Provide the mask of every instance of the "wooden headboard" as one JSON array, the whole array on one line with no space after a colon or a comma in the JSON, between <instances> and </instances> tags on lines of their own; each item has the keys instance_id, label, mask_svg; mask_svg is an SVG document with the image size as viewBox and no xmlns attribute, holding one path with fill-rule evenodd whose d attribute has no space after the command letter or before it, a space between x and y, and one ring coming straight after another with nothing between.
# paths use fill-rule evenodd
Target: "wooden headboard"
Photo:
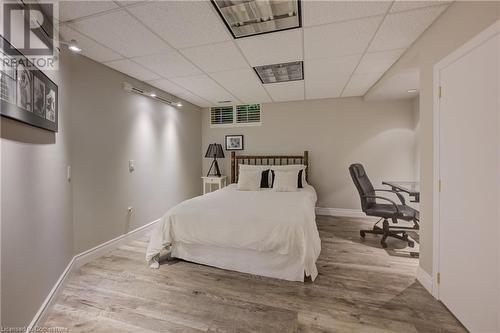
<instances>
[{"instance_id":1,"label":"wooden headboard","mask_svg":"<svg viewBox=\"0 0 500 333\"><path fill-rule=\"evenodd\" d=\"M304 151L303 155L238 155L233 151L231 154L231 183L236 183L238 180L239 164L260 165L283 165L298 164L302 164L306 166L306 180L308 180L309 170L309 164L308 151Z\"/></svg>"}]
</instances>

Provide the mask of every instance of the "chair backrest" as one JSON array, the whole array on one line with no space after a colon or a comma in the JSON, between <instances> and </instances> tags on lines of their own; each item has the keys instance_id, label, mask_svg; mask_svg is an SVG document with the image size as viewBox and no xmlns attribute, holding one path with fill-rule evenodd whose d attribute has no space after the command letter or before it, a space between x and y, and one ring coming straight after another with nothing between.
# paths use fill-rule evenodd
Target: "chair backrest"
<instances>
[{"instance_id":1,"label":"chair backrest","mask_svg":"<svg viewBox=\"0 0 500 333\"><path fill-rule=\"evenodd\" d=\"M352 179L357 189L360 196L361 204L363 212L377 202L374 198L365 198L364 195L374 195L374 188L366 173L364 168L362 164L357 163L350 165L349 170Z\"/></svg>"}]
</instances>

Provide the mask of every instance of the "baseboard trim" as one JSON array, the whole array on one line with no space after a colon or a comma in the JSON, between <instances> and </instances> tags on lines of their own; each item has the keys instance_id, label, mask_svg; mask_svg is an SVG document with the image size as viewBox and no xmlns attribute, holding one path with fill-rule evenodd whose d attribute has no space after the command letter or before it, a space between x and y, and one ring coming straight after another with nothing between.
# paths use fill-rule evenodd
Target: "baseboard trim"
<instances>
[{"instance_id":1,"label":"baseboard trim","mask_svg":"<svg viewBox=\"0 0 500 333\"><path fill-rule=\"evenodd\" d=\"M128 242L142 237L152 230L156 223L157 223L161 220L159 219L128 232L113 239L74 256L70 261L63 272L58 279L25 331L26 333L33 332L38 323L44 319L47 311L64 287L71 272L77 269L83 265L111 251Z\"/></svg>"},{"instance_id":2,"label":"baseboard trim","mask_svg":"<svg viewBox=\"0 0 500 333\"><path fill-rule=\"evenodd\" d=\"M416 273L416 278L429 293L434 296L433 287L433 281L431 275L430 275L419 266L418 267Z\"/></svg>"},{"instance_id":3,"label":"baseboard trim","mask_svg":"<svg viewBox=\"0 0 500 333\"><path fill-rule=\"evenodd\" d=\"M320 207L316 207L316 214L319 215L331 216L342 217L350 217L359 218L366 217L366 215L360 210L355 209L335 208Z\"/></svg>"}]
</instances>

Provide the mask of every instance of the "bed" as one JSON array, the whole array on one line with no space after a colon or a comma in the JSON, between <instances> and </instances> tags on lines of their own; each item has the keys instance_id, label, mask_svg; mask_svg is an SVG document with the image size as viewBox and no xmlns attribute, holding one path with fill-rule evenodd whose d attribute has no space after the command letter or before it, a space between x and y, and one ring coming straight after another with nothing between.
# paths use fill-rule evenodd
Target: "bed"
<instances>
[{"instance_id":1,"label":"bed","mask_svg":"<svg viewBox=\"0 0 500 333\"><path fill-rule=\"evenodd\" d=\"M241 164L254 165L275 166L295 164L305 164L305 179L308 179L308 154L293 156L239 156L232 152L231 157L231 184L217 191L182 202L171 209L163 216L152 232L145 259L153 266L158 266L160 251L167 248L172 256L193 262L230 270L293 281L304 281L305 276L315 279L317 275L316 261L319 255L321 246L315 219L315 205L317 198L314 188L305 182L302 188L292 192L277 192L272 189L261 189L257 191L240 191L237 186L239 169Z\"/></svg>"}]
</instances>

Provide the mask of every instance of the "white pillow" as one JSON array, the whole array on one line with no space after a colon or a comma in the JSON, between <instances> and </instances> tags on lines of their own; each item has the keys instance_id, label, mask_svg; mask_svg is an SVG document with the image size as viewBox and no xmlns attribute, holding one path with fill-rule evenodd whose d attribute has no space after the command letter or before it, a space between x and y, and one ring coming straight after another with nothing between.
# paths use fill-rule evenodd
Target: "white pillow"
<instances>
[{"instance_id":1,"label":"white pillow","mask_svg":"<svg viewBox=\"0 0 500 333\"><path fill-rule=\"evenodd\" d=\"M275 170L275 177L273 186L273 190L279 192L289 192L298 191L297 183L297 179L298 171L294 170Z\"/></svg>"},{"instance_id":2,"label":"white pillow","mask_svg":"<svg viewBox=\"0 0 500 333\"><path fill-rule=\"evenodd\" d=\"M259 170L261 173L266 170L269 170L273 167L269 165L257 165L243 164L239 164L239 174L240 174L242 170ZM268 183L270 188L272 184L272 176L270 171L268 174ZM260 184L259 182L259 186L260 188Z\"/></svg>"},{"instance_id":3,"label":"white pillow","mask_svg":"<svg viewBox=\"0 0 500 333\"><path fill-rule=\"evenodd\" d=\"M297 175L300 170L304 170L302 172L302 187L304 188L308 184L306 180L306 166L304 165L297 165L293 164L295 165L274 165L270 166L271 170L278 171L290 171L292 170L297 172Z\"/></svg>"},{"instance_id":4,"label":"white pillow","mask_svg":"<svg viewBox=\"0 0 500 333\"><path fill-rule=\"evenodd\" d=\"M240 167L240 172L238 176L238 180L237 187L238 190L247 191L256 191L260 190L260 187L262 172L261 170L255 170L241 169Z\"/></svg>"}]
</instances>

